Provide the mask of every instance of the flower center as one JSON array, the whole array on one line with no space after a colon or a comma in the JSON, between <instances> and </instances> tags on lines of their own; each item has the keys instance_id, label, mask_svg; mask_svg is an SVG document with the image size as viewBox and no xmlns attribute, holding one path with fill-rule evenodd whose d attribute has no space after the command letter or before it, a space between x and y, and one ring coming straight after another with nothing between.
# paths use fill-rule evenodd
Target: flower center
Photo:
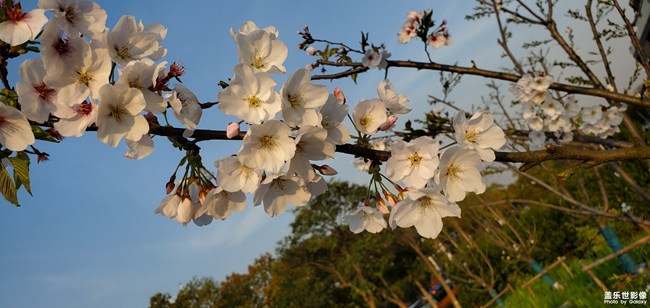
<instances>
[{"instance_id":1,"label":"flower center","mask_svg":"<svg viewBox=\"0 0 650 308\"><path fill-rule=\"evenodd\" d=\"M133 80L129 80L128 84L130 88L139 89L143 89L143 88L142 84L141 84L139 79L135 79Z\"/></svg>"},{"instance_id":2,"label":"flower center","mask_svg":"<svg viewBox=\"0 0 650 308\"><path fill-rule=\"evenodd\" d=\"M260 107L262 102L261 101L257 96L253 95L252 95L247 98L247 101L249 108L258 108Z\"/></svg>"},{"instance_id":3,"label":"flower center","mask_svg":"<svg viewBox=\"0 0 650 308\"><path fill-rule=\"evenodd\" d=\"M90 81L92 81L93 77L89 72L83 71L85 72L78 72L78 82L87 86L89 86Z\"/></svg>"},{"instance_id":4,"label":"flower center","mask_svg":"<svg viewBox=\"0 0 650 308\"><path fill-rule=\"evenodd\" d=\"M372 120L368 115L363 115L360 120L359 122L361 126L366 127L371 124Z\"/></svg>"},{"instance_id":5,"label":"flower center","mask_svg":"<svg viewBox=\"0 0 650 308\"><path fill-rule=\"evenodd\" d=\"M477 138L477 132L475 131L466 131L465 134L467 141L471 143L475 143Z\"/></svg>"},{"instance_id":6,"label":"flower center","mask_svg":"<svg viewBox=\"0 0 650 308\"><path fill-rule=\"evenodd\" d=\"M79 15L79 11L77 7L70 5L72 6L64 7L59 6L59 10L64 13L65 17L66 20L71 23L74 23L75 19L77 19L78 15Z\"/></svg>"},{"instance_id":7,"label":"flower center","mask_svg":"<svg viewBox=\"0 0 650 308\"><path fill-rule=\"evenodd\" d=\"M107 108L109 108L110 113L109 115L118 122L122 121L124 116L128 114L124 107L123 106L115 105L111 105Z\"/></svg>"},{"instance_id":8,"label":"flower center","mask_svg":"<svg viewBox=\"0 0 650 308\"><path fill-rule=\"evenodd\" d=\"M74 49L69 43L69 38L67 37L61 37L57 39L55 43L55 44L51 46L56 50L59 55L66 56L71 56L74 51Z\"/></svg>"},{"instance_id":9,"label":"flower center","mask_svg":"<svg viewBox=\"0 0 650 308\"><path fill-rule=\"evenodd\" d=\"M263 68L266 65L262 62L264 62L264 58L260 56L255 56L252 62L252 66L255 68L259 70Z\"/></svg>"},{"instance_id":10,"label":"flower center","mask_svg":"<svg viewBox=\"0 0 650 308\"><path fill-rule=\"evenodd\" d=\"M10 18L7 18L15 23L22 20L27 14L23 12L22 8L20 3L16 3L13 5L13 9L10 9L5 6L5 11L6 15Z\"/></svg>"},{"instance_id":11,"label":"flower center","mask_svg":"<svg viewBox=\"0 0 650 308\"><path fill-rule=\"evenodd\" d=\"M454 164L451 164L447 169L446 174L448 177L453 178L458 178L459 172L460 174L461 169L460 167Z\"/></svg>"},{"instance_id":12,"label":"flower center","mask_svg":"<svg viewBox=\"0 0 650 308\"><path fill-rule=\"evenodd\" d=\"M245 165L241 165L242 172L246 178L249 178L253 173L254 171L255 170Z\"/></svg>"},{"instance_id":13,"label":"flower center","mask_svg":"<svg viewBox=\"0 0 650 308\"><path fill-rule=\"evenodd\" d=\"M426 196L424 196L419 198L418 197L417 201L421 209L426 209L433 206L434 204L431 198Z\"/></svg>"},{"instance_id":14,"label":"flower center","mask_svg":"<svg viewBox=\"0 0 650 308\"><path fill-rule=\"evenodd\" d=\"M305 148L305 143L301 141L296 144L296 152L303 152Z\"/></svg>"},{"instance_id":15,"label":"flower center","mask_svg":"<svg viewBox=\"0 0 650 308\"><path fill-rule=\"evenodd\" d=\"M42 83L38 85L33 85L34 90L38 93L40 98L44 100L49 102L52 96L55 92L55 90L51 88L49 88L43 83Z\"/></svg>"},{"instance_id":16,"label":"flower center","mask_svg":"<svg viewBox=\"0 0 650 308\"><path fill-rule=\"evenodd\" d=\"M93 106L92 105L92 104L85 101L78 106L76 111L77 113L85 116L89 115L92 111Z\"/></svg>"},{"instance_id":17,"label":"flower center","mask_svg":"<svg viewBox=\"0 0 650 308\"><path fill-rule=\"evenodd\" d=\"M123 59L129 59L130 57L129 49L128 45L123 45L118 47L117 45L114 47L117 53L118 57L122 58Z\"/></svg>"},{"instance_id":18,"label":"flower center","mask_svg":"<svg viewBox=\"0 0 650 308\"><path fill-rule=\"evenodd\" d=\"M411 166L414 166L419 165L419 164L422 159L422 157L416 152L409 156L408 158L411 164Z\"/></svg>"},{"instance_id":19,"label":"flower center","mask_svg":"<svg viewBox=\"0 0 650 308\"><path fill-rule=\"evenodd\" d=\"M277 147L277 144L273 137L267 135L261 138L260 139L260 145L262 149L266 149L269 150L273 149Z\"/></svg>"},{"instance_id":20,"label":"flower center","mask_svg":"<svg viewBox=\"0 0 650 308\"><path fill-rule=\"evenodd\" d=\"M231 194L227 191L223 190L220 193L220 195L224 198L229 198L227 197Z\"/></svg>"},{"instance_id":21,"label":"flower center","mask_svg":"<svg viewBox=\"0 0 650 308\"><path fill-rule=\"evenodd\" d=\"M278 179L274 179L271 185L279 190L284 190L285 186L284 180Z\"/></svg>"},{"instance_id":22,"label":"flower center","mask_svg":"<svg viewBox=\"0 0 650 308\"><path fill-rule=\"evenodd\" d=\"M292 107L300 107L302 104L301 99L300 101L299 95L288 95L288 99Z\"/></svg>"}]
</instances>

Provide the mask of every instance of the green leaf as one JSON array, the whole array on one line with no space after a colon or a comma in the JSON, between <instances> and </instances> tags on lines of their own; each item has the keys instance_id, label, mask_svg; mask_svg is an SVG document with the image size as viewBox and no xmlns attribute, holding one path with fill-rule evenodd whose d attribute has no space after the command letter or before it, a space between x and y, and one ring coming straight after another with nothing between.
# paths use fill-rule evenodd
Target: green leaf
<instances>
[{"instance_id":1,"label":"green leaf","mask_svg":"<svg viewBox=\"0 0 650 308\"><path fill-rule=\"evenodd\" d=\"M353 74L350 76L354 83L356 84L357 82L357 74Z\"/></svg>"},{"instance_id":2,"label":"green leaf","mask_svg":"<svg viewBox=\"0 0 650 308\"><path fill-rule=\"evenodd\" d=\"M49 133L41 128L41 127L36 125L32 125L31 127L34 135L36 139L41 140L42 140L56 143L61 142L55 138Z\"/></svg>"},{"instance_id":3,"label":"green leaf","mask_svg":"<svg viewBox=\"0 0 650 308\"><path fill-rule=\"evenodd\" d=\"M14 170L14 178L16 185L16 189L20 188L21 184L24 185L26 191L31 195L32 195L30 183L29 168L30 160L27 154L23 152L18 152L15 157L9 158Z\"/></svg>"},{"instance_id":4,"label":"green leaf","mask_svg":"<svg viewBox=\"0 0 650 308\"><path fill-rule=\"evenodd\" d=\"M10 176L8 171L2 163L0 163L0 190L5 199L14 205L19 206L16 192L16 188L13 181Z\"/></svg>"}]
</instances>

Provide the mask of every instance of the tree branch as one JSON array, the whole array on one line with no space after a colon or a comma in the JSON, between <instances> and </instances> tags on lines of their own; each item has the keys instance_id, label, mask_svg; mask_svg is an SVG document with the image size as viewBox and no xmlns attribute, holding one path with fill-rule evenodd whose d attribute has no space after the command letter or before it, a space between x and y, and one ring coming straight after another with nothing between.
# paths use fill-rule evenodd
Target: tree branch
<instances>
[{"instance_id":1,"label":"tree branch","mask_svg":"<svg viewBox=\"0 0 650 308\"><path fill-rule=\"evenodd\" d=\"M467 67L434 63L394 60L387 60L387 67L414 68L420 70L431 70L447 72L453 72L461 74L479 76L492 79L516 82L521 78L521 76L509 73L480 69L476 67ZM554 82L548 88L561 91L568 93L579 94L600 97L616 101L640 106L646 108L650 108L650 100L635 97L598 88L593 88L577 86ZM326 75L316 75L312 76L312 80L334 79L346 77L350 75L368 70L368 68L362 67L360 63L353 62L347 64L325 61L318 61L319 64L330 66L358 68L358 71L352 69L341 73Z\"/></svg>"}]
</instances>

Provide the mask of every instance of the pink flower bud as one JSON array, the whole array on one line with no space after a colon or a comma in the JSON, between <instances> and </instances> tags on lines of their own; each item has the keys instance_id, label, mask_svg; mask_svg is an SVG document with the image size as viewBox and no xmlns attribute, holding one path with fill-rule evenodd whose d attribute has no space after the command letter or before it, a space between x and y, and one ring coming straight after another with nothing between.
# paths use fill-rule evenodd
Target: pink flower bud
<instances>
[{"instance_id":1,"label":"pink flower bud","mask_svg":"<svg viewBox=\"0 0 650 308\"><path fill-rule=\"evenodd\" d=\"M331 176L339 174L338 173L335 169L328 165L323 165L318 168L319 172L323 175L327 175Z\"/></svg>"},{"instance_id":2,"label":"pink flower bud","mask_svg":"<svg viewBox=\"0 0 650 308\"><path fill-rule=\"evenodd\" d=\"M343 101L344 105L346 101L346 100L345 96L341 89L337 87L334 90L334 96L339 100Z\"/></svg>"},{"instance_id":3,"label":"pink flower bud","mask_svg":"<svg viewBox=\"0 0 650 308\"><path fill-rule=\"evenodd\" d=\"M237 122L230 122L227 127L226 131L226 135L228 139L232 139L234 137L239 135L240 129L240 124Z\"/></svg>"},{"instance_id":4,"label":"pink flower bud","mask_svg":"<svg viewBox=\"0 0 650 308\"><path fill-rule=\"evenodd\" d=\"M171 182L166 183L166 194L170 194L173 190L175 187L175 185L173 181L169 181Z\"/></svg>"},{"instance_id":5,"label":"pink flower bud","mask_svg":"<svg viewBox=\"0 0 650 308\"><path fill-rule=\"evenodd\" d=\"M391 206L392 207L394 207L399 201L397 197L395 195L384 190L383 192L384 196L388 202Z\"/></svg>"},{"instance_id":6,"label":"pink flower bud","mask_svg":"<svg viewBox=\"0 0 650 308\"><path fill-rule=\"evenodd\" d=\"M396 122L398 118L396 116L392 115L387 118L387 119L383 124L379 126L379 130L384 131L386 131L393 127Z\"/></svg>"},{"instance_id":7,"label":"pink flower bud","mask_svg":"<svg viewBox=\"0 0 650 308\"><path fill-rule=\"evenodd\" d=\"M377 209L383 214L389 214L390 212L384 201L379 193L376 194L377 202L376 200L377 205Z\"/></svg>"}]
</instances>

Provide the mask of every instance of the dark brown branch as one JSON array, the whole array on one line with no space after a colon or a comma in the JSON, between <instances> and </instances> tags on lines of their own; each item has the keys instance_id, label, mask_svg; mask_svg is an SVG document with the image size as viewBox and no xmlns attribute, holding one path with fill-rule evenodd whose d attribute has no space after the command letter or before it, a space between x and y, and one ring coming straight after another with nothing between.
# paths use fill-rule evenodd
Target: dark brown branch
<instances>
[{"instance_id":1,"label":"dark brown branch","mask_svg":"<svg viewBox=\"0 0 650 308\"><path fill-rule=\"evenodd\" d=\"M611 67L601 40L598 31L596 27L596 23L593 17L592 11L592 7L593 3L592 0L588 0L586 6L585 4L586 13L594 41L595 41L605 69L606 71L609 84L613 86L616 91L616 85L614 81L614 76L611 70Z\"/></svg>"},{"instance_id":2,"label":"dark brown branch","mask_svg":"<svg viewBox=\"0 0 650 308\"><path fill-rule=\"evenodd\" d=\"M545 161L552 160L577 160L582 161L590 166L594 166L613 161L636 159L650 159L650 147L646 146L639 146L630 148L599 151L581 149L551 145L547 143L547 149L543 150L526 152L496 152L496 161L505 162L514 162L534 164L538 164Z\"/></svg>"},{"instance_id":3,"label":"dark brown branch","mask_svg":"<svg viewBox=\"0 0 650 308\"><path fill-rule=\"evenodd\" d=\"M420 70L431 70L447 72L453 72L461 74L479 76L487 78L513 82L517 82L522 76L513 74L476 68L477 67L467 67L434 63L410 61L387 60L387 68L393 67L410 68L414 68ZM635 97L598 88L583 87L554 82L550 85L550 89L561 91L568 93L594 96L640 106L646 108L650 108L650 100ZM333 79L346 77L352 74L352 69L341 73L326 75L318 75L312 76L312 80ZM355 71L354 73L363 72L369 68L359 67L360 63L350 63L346 64L323 61L319 61L319 64L330 66L340 66L356 68L363 68L364 70Z\"/></svg>"},{"instance_id":4,"label":"dark brown branch","mask_svg":"<svg viewBox=\"0 0 650 308\"><path fill-rule=\"evenodd\" d=\"M496 161L535 164L550 160L578 160L586 162L589 166L593 166L608 162L635 159L650 159L650 147L646 146L633 147L629 148L597 151L548 145L548 149L544 150L525 152L495 152L496 157ZM352 144L336 145L336 152L343 153L366 158L370 160L382 162L387 161L390 156L390 151L379 151ZM246 132L240 132L239 136L230 139L226 137L226 131L204 130L199 129L194 131L192 137L198 141L215 140L241 140L245 136ZM151 129L150 133L161 136L170 136L174 137L182 135L184 129L169 127L159 127Z\"/></svg>"},{"instance_id":5,"label":"dark brown branch","mask_svg":"<svg viewBox=\"0 0 650 308\"><path fill-rule=\"evenodd\" d=\"M370 68L366 67L355 67L342 72L332 74L324 75L312 75L311 80L330 80L343 78L367 71Z\"/></svg>"},{"instance_id":6,"label":"dark brown branch","mask_svg":"<svg viewBox=\"0 0 650 308\"><path fill-rule=\"evenodd\" d=\"M640 61L646 73L646 75L650 76L650 61L646 55L637 35L636 31L634 30L634 26L629 20L625 14L625 11L621 7L617 0L612 1L612 2L624 23L632 44L636 51L640 59Z\"/></svg>"}]
</instances>

